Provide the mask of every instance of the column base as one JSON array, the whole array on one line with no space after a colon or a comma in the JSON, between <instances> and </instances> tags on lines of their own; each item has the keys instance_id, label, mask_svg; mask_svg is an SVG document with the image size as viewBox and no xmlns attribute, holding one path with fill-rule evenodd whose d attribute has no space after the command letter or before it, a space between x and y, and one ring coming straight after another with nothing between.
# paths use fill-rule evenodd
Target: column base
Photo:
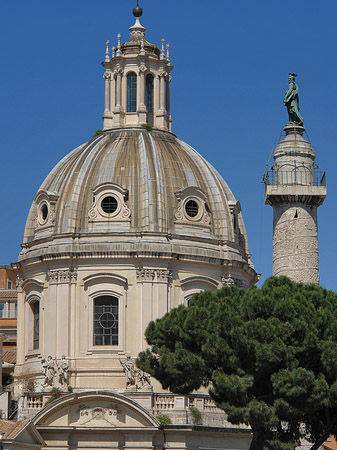
<instances>
[{"instance_id":1,"label":"column base","mask_svg":"<svg viewBox=\"0 0 337 450\"><path fill-rule=\"evenodd\" d=\"M105 110L103 116L102 115L103 121L103 131L107 130L112 128L113 124L113 115L111 111L107 110Z\"/></svg>"},{"instance_id":2,"label":"column base","mask_svg":"<svg viewBox=\"0 0 337 450\"><path fill-rule=\"evenodd\" d=\"M162 129L166 131L170 130L169 129L169 126L168 115L166 111L167 110L159 110L156 115L155 120L155 124L156 128Z\"/></svg>"}]
</instances>

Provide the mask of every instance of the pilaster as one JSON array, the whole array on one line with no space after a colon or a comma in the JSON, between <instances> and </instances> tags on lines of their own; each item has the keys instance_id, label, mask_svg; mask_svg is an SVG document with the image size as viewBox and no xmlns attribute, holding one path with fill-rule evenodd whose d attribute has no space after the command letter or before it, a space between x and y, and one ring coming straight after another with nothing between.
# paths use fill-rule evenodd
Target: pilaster
<instances>
[{"instance_id":1,"label":"pilaster","mask_svg":"<svg viewBox=\"0 0 337 450\"><path fill-rule=\"evenodd\" d=\"M172 274L170 270L164 269L140 268L136 271L137 281L139 285L140 299L140 309L142 313L140 335L141 342L145 344L144 333L145 330L150 321L162 316L169 311L170 303L170 289Z\"/></svg>"},{"instance_id":2,"label":"pilaster","mask_svg":"<svg viewBox=\"0 0 337 450\"><path fill-rule=\"evenodd\" d=\"M47 346L43 349L45 354L55 354L58 358L64 354L68 356L70 352L71 332L71 323L72 323L70 315L72 300L71 294L74 290L73 286L76 286L77 276L77 271L67 270L52 270L48 272L49 286L49 298L48 307L50 311L49 317L53 317L56 319L51 323L46 323L44 333L49 336L45 341Z\"/></svg>"}]
</instances>

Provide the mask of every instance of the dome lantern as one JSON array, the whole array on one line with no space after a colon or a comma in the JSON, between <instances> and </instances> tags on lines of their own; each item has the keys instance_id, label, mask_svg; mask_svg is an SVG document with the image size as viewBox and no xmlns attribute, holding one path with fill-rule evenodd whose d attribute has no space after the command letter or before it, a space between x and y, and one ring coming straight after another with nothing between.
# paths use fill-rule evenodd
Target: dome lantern
<instances>
[{"instance_id":1,"label":"dome lantern","mask_svg":"<svg viewBox=\"0 0 337 450\"><path fill-rule=\"evenodd\" d=\"M132 11L136 19L135 23L130 29L130 37L128 41L121 44L121 38L118 34L118 47L112 49L112 58L107 50L105 60L102 64L105 68L104 76L105 82L105 108L103 116L103 130L125 127L136 127L148 123L151 127L171 132L170 99L170 85L171 77L170 73L173 68L170 63L169 54L169 45L166 46L166 55L162 43L162 51L155 45L149 43L145 37L146 28L141 25L140 20L143 11L138 4Z\"/></svg>"}]
</instances>

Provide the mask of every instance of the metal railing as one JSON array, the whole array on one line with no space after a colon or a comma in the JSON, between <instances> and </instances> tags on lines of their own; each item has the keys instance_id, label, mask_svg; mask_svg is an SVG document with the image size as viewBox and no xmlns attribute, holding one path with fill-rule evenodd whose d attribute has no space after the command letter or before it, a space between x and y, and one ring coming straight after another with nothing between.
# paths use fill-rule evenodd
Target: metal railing
<instances>
[{"instance_id":1,"label":"metal railing","mask_svg":"<svg viewBox=\"0 0 337 450\"><path fill-rule=\"evenodd\" d=\"M323 171L313 170L309 170L305 168L301 167L295 167L291 170L276 169L272 166L264 175L262 181L266 185L292 185L315 186L326 186L326 173Z\"/></svg>"}]
</instances>

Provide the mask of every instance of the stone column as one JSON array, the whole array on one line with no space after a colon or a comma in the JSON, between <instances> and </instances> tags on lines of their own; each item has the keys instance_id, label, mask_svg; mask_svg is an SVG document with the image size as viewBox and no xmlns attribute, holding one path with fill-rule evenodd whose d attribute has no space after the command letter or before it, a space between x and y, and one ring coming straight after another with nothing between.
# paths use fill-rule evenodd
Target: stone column
<instances>
[{"instance_id":1,"label":"stone column","mask_svg":"<svg viewBox=\"0 0 337 450\"><path fill-rule=\"evenodd\" d=\"M104 75L105 81L105 108L103 116L103 130L110 129L112 128L113 123L113 119L112 113L110 109L110 94L111 76L111 72L106 71Z\"/></svg>"},{"instance_id":2,"label":"stone column","mask_svg":"<svg viewBox=\"0 0 337 450\"><path fill-rule=\"evenodd\" d=\"M139 124L145 123L147 122L147 118L145 100L145 72L147 69L145 65L146 64L141 64L139 68L139 79L140 83L138 84L140 85L139 100L138 114Z\"/></svg>"},{"instance_id":3,"label":"stone column","mask_svg":"<svg viewBox=\"0 0 337 450\"><path fill-rule=\"evenodd\" d=\"M284 140L280 141L274 153L275 166L263 177L266 186L265 197L265 203L273 206L273 276L279 276L284 275L297 282L319 284L319 265L318 242L317 209L324 201L326 195L325 176L317 172L315 168L315 153L309 141L303 138L304 128L300 126L289 124L284 129L286 136Z\"/></svg>"},{"instance_id":4,"label":"stone column","mask_svg":"<svg viewBox=\"0 0 337 450\"><path fill-rule=\"evenodd\" d=\"M122 72L120 69L117 73L117 100L116 107L120 109L121 107L121 95L122 87L121 89L122 79Z\"/></svg>"},{"instance_id":5,"label":"stone column","mask_svg":"<svg viewBox=\"0 0 337 450\"><path fill-rule=\"evenodd\" d=\"M165 111L165 73L162 73L160 76L160 105L159 109L162 111Z\"/></svg>"},{"instance_id":6,"label":"stone column","mask_svg":"<svg viewBox=\"0 0 337 450\"><path fill-rule=\"evenodd\" d=\"M318 240L317 213L317 206L309 203L307 204L299 202L288 204L284 203L280 205L273 205L274 212L273 227L273 275L276 276L286 275L293 280L299 282L319 284L319 263Z\"/></svg>"},{"instance_id":7,"label":"stone column","mask_svg":"<svg viewBox=\"0 0 337 450\"><path fill-rule=\"evenodd\" d=\"M105 112L109 112L109 96L111 77L111 73L108 72L104 74L105 82Z\"/></svg>"},{"instance_id":8,"label":"stone column","mask_svg":"<svg viewBox=\"0 0 337 450\"><path fill-rule=\"evenodd\" d=\"M120 126L122 125L121 121L122 103L122 79L123 71L120 67L116 69L116 81L117 85L116 94L116 104L114 110L114 126Z\"/></svg>"},{"instance_id":9,"label":"stone column","mask_svg":"<svg viewBox=\"0 0 337 450\"><path fill-rule=\"evenodd\" d=\"M114 109L116 102L115 92L116 90L115 85L116 87L116 78L114 77L112 77L110 85L110 111L112 112Z\"/></svg>"},{"instance_id":10,"label":"stone column","mask_svg":"<svg viewBox=\"0 0 337 450\"><path fill-rule=\"evenodd\" d=\"M169 126L168 127L167 113L165 107L165 94L166 96L165 87L165 80L167 76L167 72L161 70L158 75L159 77L159 109L157 113L156 114L156 126L161 129L166 130L168 130Z\"/></svg>"}]
</instances>

